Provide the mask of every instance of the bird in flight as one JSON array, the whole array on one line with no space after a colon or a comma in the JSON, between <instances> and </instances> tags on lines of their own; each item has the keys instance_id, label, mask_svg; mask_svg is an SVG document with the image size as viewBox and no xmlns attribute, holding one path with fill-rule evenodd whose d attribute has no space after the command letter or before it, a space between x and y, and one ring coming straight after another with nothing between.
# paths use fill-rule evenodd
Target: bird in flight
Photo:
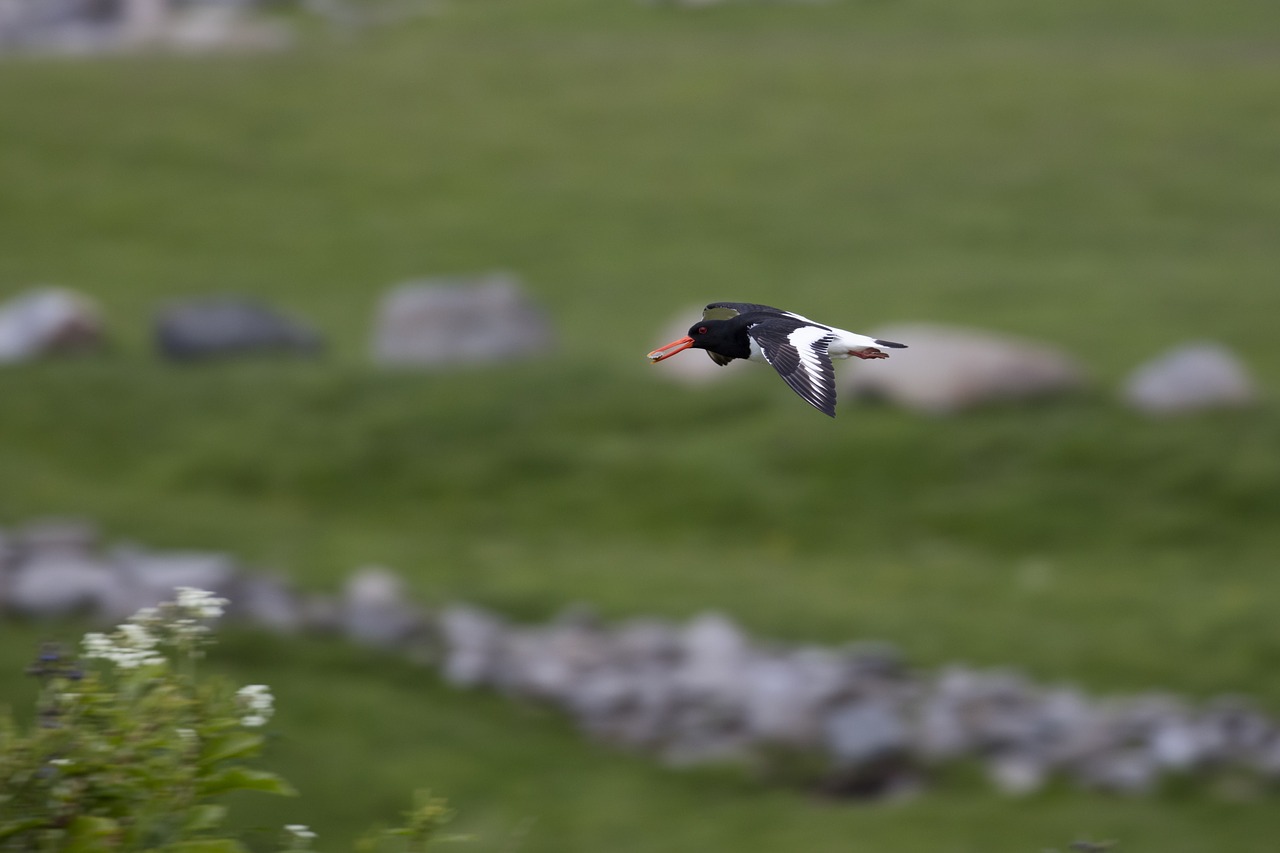
<instances>
[{"instance_id":1,"label":"bird in flight","mask_svg":"<svg viewBox=\"0 0 1280 853\"><path fill-rule=\"evenodd\" d=\"M647 356L653 364L690 348L705 349L713 361L722 366L735 359L769 363L798 395L824 414L835 418L836 397L832 359L860 358L865 359L889 358L886 348L906 348L905 344L882 340L815 322L795 313L755 303L715 302L705 306L702 321L693 325L686 336L650 352Z\"/></svg>"}]
</instances>

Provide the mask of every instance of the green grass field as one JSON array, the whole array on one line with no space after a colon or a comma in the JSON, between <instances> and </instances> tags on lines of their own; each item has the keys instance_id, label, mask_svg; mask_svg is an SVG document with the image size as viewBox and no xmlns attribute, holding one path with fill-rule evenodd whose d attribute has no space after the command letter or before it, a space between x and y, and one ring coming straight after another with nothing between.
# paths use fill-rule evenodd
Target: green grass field
<instances>
[{"instance_id":1,"label":"green grass field","mask_svg":"<svg viewBox=\"0 0 1280 853\"><path fill-rule=\"evenodd\" d=\"M1280 240L1279 119L1274 10L1253 2L897 3L763 4L685 10L616 0L454 1L431 19L342 42L310 29L299 50L279 56L6 61L0 65L0 298L48 282L92 293L110 316L115 346L105 358L0 370L0 527L49 513L92 516L110 536L164 548L222 548L313 589L335 589L354 566L381 562L404 573L424 603L471 599L530 620L585 601L610 618L721 609L758 634L799 641L890 640L925 668L953 660L1018 666L1039 681L1074 681L1095 692L1247 693L1280 714L1277 556L1280 552L1280 337ZM1280 822L1275 803L1201 790L1128 801L1063 789L1011 802L962 770L921 800L885 807L830 802L724 770L675 772L586 744L554 713L442 688L426 671L333 644L231 637L218 662L239 678L272 684L281 703L275 758L305 794L298 802L247 803L249 824L312 823L332 850L373 821L393 818L416 785L449 795L486 851L1041 851L1081 837L1120 839L1126 851L1271 851ZM911 319L971 324L1047 340L1076 352L1094 374L1093 390L1058 403L936 420L846 401L834 423L812 411L765 370L697 392L667 383L643 359L675 312L716 298L773 302L856 330ZM543 360L443 374L377 371L366 358L375 304L385 288L408 277L512 269L550 309L564 341ZM208 292L253 293L315 322L333 342L325 360L169 367L150 352L149 317L166 298ZM1225 341L1248 362L1269 397L1254 411L1150 422L1115 403L1115 384L1141 360L1191 337ZM48 626L4 625L0 696L24 697L21 663Z\"/></svg>"}]
</instances>

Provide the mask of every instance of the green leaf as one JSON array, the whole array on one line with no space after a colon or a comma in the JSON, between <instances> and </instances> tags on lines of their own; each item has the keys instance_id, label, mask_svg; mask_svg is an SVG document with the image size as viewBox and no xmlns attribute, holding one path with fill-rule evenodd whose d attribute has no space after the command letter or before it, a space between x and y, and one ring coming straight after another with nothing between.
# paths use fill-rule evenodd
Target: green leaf
<instances>
[{"instance_id":1,"label":"green leaf","mask_svg":"<svg viewBox=\"0 0 1280 853\"><path fill-rule=\"evenodd\" d=\"M59 848L64 853L95 853L119 849L120 827L116 821L108 818L83 815L74 819L68 826L66 842Z\"/></svg>"},{"instance_id":2,"label":"green leaf","mask_svg":"<svg viewBox=\"0 0 1280 853\"><path fill-rule=\"evenodd\" d=\"M190 814L183 827L183 832L193 834L209 830L219 825L225 817L227 811L226 807L215 804L205 804L190 808Z\"/></svg>"},{"instance_id":3,"label":"green leaf","mask_svg":"<svg viewBox=\"0 0 1280 853\"><path fill-rule=\"evenodd\" d=\"M297 794L292 786L277 774L265 771L237 767L227 769L211 775L202 780L200 784L200 795L209 796L239 790L250 790L281 795L291 796Z\"/></svg>"},{"instance_id":4,"label":"green leaf","mask_svg":"<svg viewBox=\"0 0 1280 853\"><path fill-rule=\"evenodd\" d=\"M211 739L203 745L199 762L203 767L225 760L255 755L265 740L261 734L238 730Z\"/></svg>"},{"instance_id":5,"label":"green leaf","mask_svg":"<svg viewBox=\"0 0 1280 853\"><path fill-rule=\"evenodd\" d=\"M247 848L233 839L201 839L174 843L160 849L167 853L247 853Z\"/></svg>"},{"instance_id":6,"label":"green leaf","mask_svg":"<svg viewBox=\"0 0 1280 853\"><path fill-rule=\"evenodd\" d=\"M31 829L41 828L48 825L48 819L45 817L31 817L0 824L0 840L16 835Z\"/></svg>"}]
</instances>

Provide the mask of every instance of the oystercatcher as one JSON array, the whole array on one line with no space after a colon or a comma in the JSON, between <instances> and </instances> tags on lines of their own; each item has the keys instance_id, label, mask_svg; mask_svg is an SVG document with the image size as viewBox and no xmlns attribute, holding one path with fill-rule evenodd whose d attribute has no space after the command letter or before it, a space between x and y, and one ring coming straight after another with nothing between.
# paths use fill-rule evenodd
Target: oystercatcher
<instances>
[{"instance_id":1,"label":"oystercatcher","mask_svg":"<svg viewBox=\"0 0 1280 853\"><path fill-rule=\"evenodd\" d=\"M705 349L713 361L723 366L735 359L763 360L773 367L796 393L821 412L835 418L836 397L832 359L855 357L866 359L888 358L885 348L906 348L905 344L876 339L812 321L800 315L761 304L730 302L714 302L705 307L702 321L692 326L687 336L650 352L647 357L655 363L689 348Z\"/></svg>"}]
</instances>

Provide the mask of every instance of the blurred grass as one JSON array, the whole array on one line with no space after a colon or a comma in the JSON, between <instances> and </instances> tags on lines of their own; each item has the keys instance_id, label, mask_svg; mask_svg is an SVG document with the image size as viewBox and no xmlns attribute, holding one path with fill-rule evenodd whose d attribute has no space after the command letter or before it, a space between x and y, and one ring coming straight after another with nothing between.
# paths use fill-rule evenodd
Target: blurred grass
<instances>
[{"instance_id":1,"label":"blurred grass","mask_svg":"<svg viewBox=\"0 0 1280 853\"><path fill-rule=\"evenodd\" d=\"M925 667L952 660L1018 665L1040 681L1075 680L1096 691L1248 692L1277 713L1280 469L1275 407L1155 423L1120 410L1110 389L1137 362L1187 337L1214 337L1238 350L1268 389L1280 378L1278 219L1276 9L1249 2L747 4L689 11L627 3L489 0L447 5L437 18L344 43L317 33L284 56L4 62L0 74L0 297L46 281L94 293L108 312L117 346L101 360L12 367L0 372L0 525L51 512L100 518L108 534L159 547L220 547L314 588L335 588L354 565L379 561L404 572L425 602L470 598L531 619L584 600L610 617L721 608L759 633L802 642L887 638ZM1083 835L1120 837L1129 850L1269 850L1276 810L1206 794L1131 803L1066 792L1010 803L963 779L920 801L885 809L836 806L718 772L673 774L583 745L555 715L443 690L410 667L334 646L237 640L224 665L277 687L282 706L280 757L315 793L299 803L323 833L340 838L401 807L414 784L435 786L496 839L531 821L520 850L796 849L1037 850ZM669 385L641 360L674 312L722 297L774 302L857 330L904 318L969 323L1045 339L1076 351L1096 376L1096 391L1061 403L936 421L845 401L834 424L812 413L765 370L699 392ZM365 354L377 296L404 277L513 269L552 310L564 343L549 360L436 375L374 371ZM254 293L316 322L334 342L327 360L168 367L150 353L149 316L165 298L208 291ZM38 627L6 627L7 687Z\"/></svg>"}]
</instances>

